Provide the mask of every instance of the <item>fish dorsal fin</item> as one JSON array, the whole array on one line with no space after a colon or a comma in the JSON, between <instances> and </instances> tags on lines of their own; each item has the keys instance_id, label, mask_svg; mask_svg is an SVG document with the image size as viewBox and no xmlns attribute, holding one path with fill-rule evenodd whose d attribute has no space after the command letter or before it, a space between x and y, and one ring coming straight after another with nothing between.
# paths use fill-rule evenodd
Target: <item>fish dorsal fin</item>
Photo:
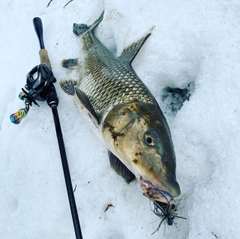
<instances>
[{"instance_id":1,"label":"fish dorsal fin","mask_svg":"<svg viewBox=\"0 0 240 239\"><path fill-rule=\"evenodd\" d=\"M100 121L98 114L97 114L89 100L85 93L79 89L80 88L75 87L75 92L77 97L81 103L88 112L88 113L92 120L94 120L94 122L98 125Z\"/></svg>"},{"instance_id":2,"label":"fish dorsal fin","mask_svg":"<svg viewBox=\"0 0 240 239\"><path fill-rule=\"evenodd\" d=\"M122 53L119 57L121 59L129 62L132 63L132 62L139 51L144 43L151 34L152 33L149 33L147 34L136 42L132 43L132 44L125 48L124 49Z\"/></svg>"},{"instance_id":3,"label":"fish dorsal fin","mask_svg":"<svg viewBox=\"0 0 240 239\"><path fill-rule=\"evenodd\" d=\"M59 83L64 92L70 95L74 95L75 93L75 87L77 84L77 80L69 79L63 79L65 80L61 80Z\"/></svg>"},{"instance_id":4,"label":"fish dorsal fin","mask_svg":"<svg viewBox=\"0 0 240 239\"><path fill-rule=\"evenodd\" d=\"M103 11L99 18L91 25L89 26L85 24L78 24L74 23L73 26L73 32L78 36L80 36L86 32L93 30L94 30L95 27L103 20L104 12L105 11Z\"/></svg>"},{"instance_id":5,"label":"fish dorsal fin","mask_svg":"<svg viewBox=\"0 0 240 239\"><path fill-rule=\"evenodd\" d=\"M135 179L135 175L118 159L114 154L109 151L108 150L109 159L111 166L119 175L123 177L127 184L128 183L129 183Z\"/></svg>"}]
</instances>

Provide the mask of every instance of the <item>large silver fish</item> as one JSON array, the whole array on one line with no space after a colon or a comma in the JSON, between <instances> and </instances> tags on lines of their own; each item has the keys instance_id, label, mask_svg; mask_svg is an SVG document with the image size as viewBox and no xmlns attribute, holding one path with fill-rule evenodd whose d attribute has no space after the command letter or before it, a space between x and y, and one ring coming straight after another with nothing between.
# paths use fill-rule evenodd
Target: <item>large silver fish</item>
<instances>
[{"instance_id":1,"label":"large silver fish","mask_svg":"<svg viewBox=\"0 0 240 239\"><path fill-rule=\"evenodd\" d=\"M173 198L180 195L180 188L175 175L176 166L174 149L169 128L165 118L156 100L132 68L131 63L150 34L148 34L136 42L125 48L119 57L114 56L99 40L94 34L94 30L98 24L103 20L103 12L100 17L91 25L81 24L73 24L73 31L78 37L82 45L79 59L71 59L63 60L62 65L67 68L76 68L79 72L79 79L65 79L60 82L61 87L67 94L74 95L75 102L79 109L89 121L93 129L109 149L109 156L111 165L119 174L123 176L128 183L136 177L140 184L144 195L154 200L166 203L173 201Z\"/></svg>"}]
</instances>

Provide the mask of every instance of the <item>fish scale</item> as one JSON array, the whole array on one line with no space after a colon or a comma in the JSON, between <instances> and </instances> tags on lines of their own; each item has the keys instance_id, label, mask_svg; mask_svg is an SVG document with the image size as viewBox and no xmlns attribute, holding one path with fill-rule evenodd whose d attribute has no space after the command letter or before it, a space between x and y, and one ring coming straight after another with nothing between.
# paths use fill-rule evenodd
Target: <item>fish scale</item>
<instances>
[{"instance_id":1,"label":"fish scale","mask_svg":"<svg viewBox=\"0 0 240 239\"><path fill-rule=\"evenodd\" d=\"M88 46L83 48L83 63L80 68L80 74L83 76L78 85L78 86L88 97L94 109L99 113L107 110L109 106L113 106L119 103L125 103L133 101L140 101L152 104L156 103L152 95L134 71L129 62L121 60L113 55L95 36L91 31L85 33L82 38L82 44Z\"/></svg>"},{"instance_id":2,"label":"fish scale","mask_svg":"<svg viewBox=\"0 0 240 239\"><path fill-rule=\"evenodd\" d=\"M80 80L78 87L88 96L91 103L94 109L99 113L107 110L109 106L113 106L119 103L127 103L133 101L138 101L147 103L154 104L154 98L133 70L129 63L118 60L117 65L115 57L115 65L112 60L112 54L107 50L105 51L101 50L101 55L98 56L98 59L93 62L86 60L86 63L82 66L81 71L85 77ZM85 74L90 70L94 74ZM103 65L107 65L107 68L103 68ZM91 37L90 32L87 36ZM91 41L93 45L95 41ZM106 64L102 64L103 61ZM99 74L102 77L98 77Z\"/></svg>"}]
</instances>

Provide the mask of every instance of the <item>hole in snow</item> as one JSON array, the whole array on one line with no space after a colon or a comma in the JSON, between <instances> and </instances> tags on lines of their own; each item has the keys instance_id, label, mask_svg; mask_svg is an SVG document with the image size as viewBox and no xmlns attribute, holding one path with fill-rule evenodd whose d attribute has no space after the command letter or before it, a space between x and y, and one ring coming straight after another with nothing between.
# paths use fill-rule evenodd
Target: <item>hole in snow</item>
<instances>
[{"instance_id":1,"label":"hole in snow","mask_svg":"<svg viewBox=\"0 0 240 239\"><path fill-rule=\"evenodd\" d=\"M182 88L166 87L163 89L162 100L165 106L165 110L167 114L168 113L175 115L181 108L186 100L189 101L191 96L193 92L195 87L195 83L194 82L190 82L186 87Z\"/></svg>"}]
</instances>

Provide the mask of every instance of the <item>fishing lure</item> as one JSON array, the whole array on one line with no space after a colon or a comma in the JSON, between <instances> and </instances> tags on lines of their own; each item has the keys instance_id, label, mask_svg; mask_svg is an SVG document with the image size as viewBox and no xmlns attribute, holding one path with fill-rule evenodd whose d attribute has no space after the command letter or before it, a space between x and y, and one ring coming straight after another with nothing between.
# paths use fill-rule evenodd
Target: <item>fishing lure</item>
<instances>
[{"instance_id":1,"label":"fishing lure","mask_svg":"<svg viewBox=\"0 0 240 239\"><path fill-rule=\"evenodd\" d=\"M153 234L158 231L163 223L166 222L169 226L173 225L175 217L176 218L188 219L184 217L178 215L177 211L180 201L176 204L178 205L172 204L169 201L167 204L162 202L154 201L154 211L153 209L154 214L158 216L161 220L157 228L152 234Z\"/></svg>"}]
</instances>

